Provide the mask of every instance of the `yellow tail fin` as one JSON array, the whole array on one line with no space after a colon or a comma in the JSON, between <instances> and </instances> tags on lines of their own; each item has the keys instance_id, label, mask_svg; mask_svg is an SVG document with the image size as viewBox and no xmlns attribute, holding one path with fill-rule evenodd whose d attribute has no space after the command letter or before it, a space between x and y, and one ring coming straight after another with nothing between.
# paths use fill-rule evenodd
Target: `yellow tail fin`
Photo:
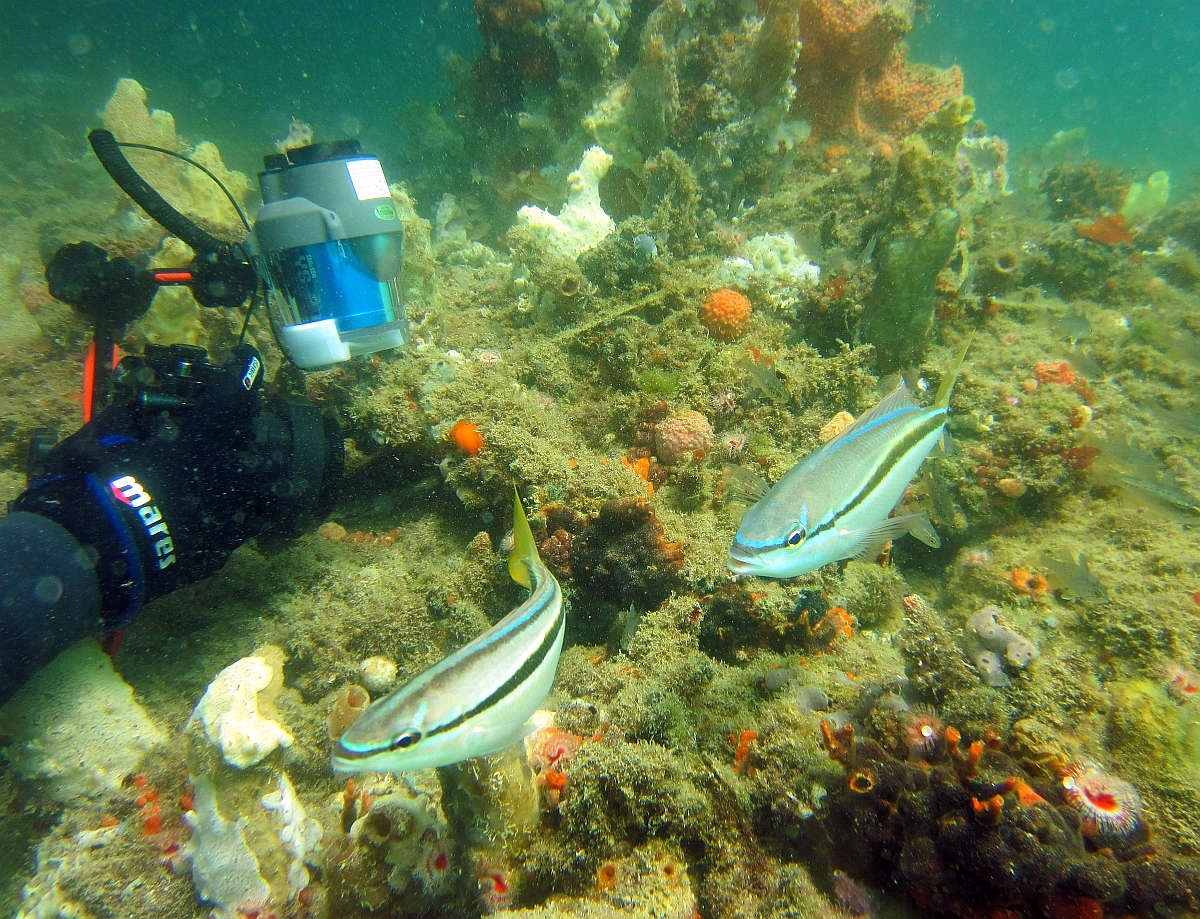
<instances>
[{"instance_id":1,"label":"yellow tail fin","mask_svg":"<svg viewBox=\"0 0 1200 919\"><path fill-rule=\"evenodd\" d=\"M532 590L532 562L539 559L538 553L532 532L514 481L514 496L513 529L514 541L508 562L509 573L513 580Z\"/></svg>"},{"instance_id":2,"label":"yellow tail fin","mask_svg":"<svg viewBox=\"0 0 1200 919\"><path fill-rule=\"evenodd\" d=\"M934 407L939 408L948 407L954 385L963 362L972 342L975 332L971 331L968 335L965 343L960 353L943 378L936 396Z\"/></svg>"}]
</instances>

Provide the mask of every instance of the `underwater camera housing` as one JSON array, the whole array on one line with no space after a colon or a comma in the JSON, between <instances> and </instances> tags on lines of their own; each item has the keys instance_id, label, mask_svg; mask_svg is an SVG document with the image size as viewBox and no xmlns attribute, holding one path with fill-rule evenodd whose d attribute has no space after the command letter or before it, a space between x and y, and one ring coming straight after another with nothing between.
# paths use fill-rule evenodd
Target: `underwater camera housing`
<instances>
[{"instance_id":1,"label":"underwater camera housing","mask_svg":"<svg viewBox=\"0 0 1200 919\"><path fill-rule=\"evenodd\" d=\"M305 370L329 366L353 357L406 346L410 332L397 280L402 263L403 231L379 159L362 153L358 141L346 140L307 146L266 156L259 181L264 203L255 220L253 235L259 272L268 280L267 308L281 346L296 365Z\"/></svg>"}]
</instances>

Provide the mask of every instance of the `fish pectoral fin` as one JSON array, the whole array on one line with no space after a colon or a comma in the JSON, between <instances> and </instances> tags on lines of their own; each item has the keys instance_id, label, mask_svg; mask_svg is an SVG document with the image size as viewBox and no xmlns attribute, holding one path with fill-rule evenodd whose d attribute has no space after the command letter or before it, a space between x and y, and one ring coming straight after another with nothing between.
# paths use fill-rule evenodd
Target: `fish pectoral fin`
<instances>
[{"instance_id":1,"label":"fish pectoral fin","mask_svg":"<svg viewBox=\"0 0 1200 919\"><path fill-rule=\"evenodd\" d=\"M905 534L911 533L924 542L935 547L941 543L926 514L922 513L888 518L872 529L860 532L856 541L853 545L853 553L850 557L862 561L871 561L878 556L889 541ZM930 535L937 542L931 543L926 541Z\"/></svg>"},{"instance_id":2,"label":"fish pectoral fin","mask_svg":"<svg viewBox=\"0 0 1200 919\"><path fill-rule=\"evenodd\" d=\"M770 490L770 486L765 479L748 469L727 464L721 470L721 483L723 487L726 501L725 508L735 523L740 524L742 518L747 511L765 497Z\"/></svg>"},{"instance_id":3,"label":"fish pectoral fin","mask_svg":"<svg viewBox=\"0 0 1200 919\"><path fill-rule=\"evenodd\" d=\"M933 451L935 455L951 458L958 456L961 452L958 447L956 442L950 434L947 428L943 427Z\"/></svg>"}]
</instances>

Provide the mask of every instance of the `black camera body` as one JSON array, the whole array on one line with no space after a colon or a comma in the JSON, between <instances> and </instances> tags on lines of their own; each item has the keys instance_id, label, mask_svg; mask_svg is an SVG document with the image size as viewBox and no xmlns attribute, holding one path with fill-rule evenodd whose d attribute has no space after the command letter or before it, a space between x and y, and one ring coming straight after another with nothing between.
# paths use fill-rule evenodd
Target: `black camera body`
<instances>
[{"instance_id":1,"label":"black camera body","mask_svg":"<svg viewBox=\"0 0 1200 919\"><path fill-rule=\"evenodd\" d=\"M265 398L262 388L263 359L251 345L238 345L220 365L209 363L205 350L185 345L149 346L143 356L124 357L113 375L110 405L83 427L51 448L31 451L30 485L9 509L34 513L54 521L71 533L92 558L100 589L102 627L111 632L129 623L144 603L215 572L239 545L270 527L288 529L301 517L325 515L331 509L343 469L343 440L336 418L305 399L279 395Z\"/></svg>"},{"instance_id":2,"label":"black camera body","mask_svg":"<svg viewBox=\"0 0 1200 919\"><path fill-rule=\"evenodd\" d=\"M235 198L205 166L171 150L118 140L105 129L88 134L95 154L114 181L157 222L191 247L196 256L181 268L146 268L85 241L62 246L45 269L50 293L88 318L94 333L84 370L83 427L59 442L56 431L35 431L29 455L28 486L0 519L0 704L68 644L100 629L111 654L143 604L214 573L241 544L269 530L286 533L331 511L344 470L344 446L337 418L302 397L264 393L262 355L242 340L264 290L273 329L298 367L320 366L407 343L407 325L397 287L403 233L379 161L351 146L306 148L282 163L267 162L272 208L263 230L273 244L257 256L255 232ZM239 342L215 364L200 347L153 345L110 366L127 325L145 313L159 288L187 285L203 307L247 308ZM169 204L138 174L120 150L128 145L183 159L216 181L249 233L245 244L217 239ZM316 287L286 286L314 275L280 272L275 290L264 265L318 264L325 268ZM281 324L279 303L290 297L310 310L293 325Z\"/></svg>"}]
</instances>

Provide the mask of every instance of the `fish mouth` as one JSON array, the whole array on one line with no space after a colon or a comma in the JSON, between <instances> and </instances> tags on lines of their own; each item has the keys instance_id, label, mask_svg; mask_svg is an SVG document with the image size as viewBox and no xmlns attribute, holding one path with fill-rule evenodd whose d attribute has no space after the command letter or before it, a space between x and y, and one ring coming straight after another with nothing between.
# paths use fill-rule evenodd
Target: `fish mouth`
<instances>
[{"instance_id":1,"label":"fish mouth","mask_svg":"<svg viewBox=\"0 0 1200 919\"><path fill-rule=\"evenodd\" d=\"M735 543L729 550L727 560L727 566L731 572L738 575L745 574L757 574L761 567L757 557L752 551Z\"/></svg>"}]
</instances>

